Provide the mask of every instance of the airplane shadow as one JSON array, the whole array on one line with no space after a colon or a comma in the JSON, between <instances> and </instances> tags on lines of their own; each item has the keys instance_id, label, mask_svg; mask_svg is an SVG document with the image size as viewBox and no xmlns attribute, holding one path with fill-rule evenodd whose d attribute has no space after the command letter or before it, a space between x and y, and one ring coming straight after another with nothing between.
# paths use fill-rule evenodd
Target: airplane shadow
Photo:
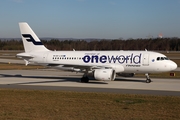
<instances>
[{"instance_id":1,"label":"airplane shadow","mask_svg":"<svg viewBox=\"0 0 180 120\"><path fill-rule=\"evenodd\" d=\"M125 78L116 78L115 81L119 81L128 82L137 82L146 83L146 79L142 80L137 79L139 78L133 79L131 78L133 77L129 78L123 77Z\"/></svg>"},{"instance_id":2,"label":"airplane shadow","mask_svg":"<svg viewBox=\"0 0 180 120\"><path fill-rule=\"evenodd\" d=\"M23 84L32 84L45 83L49 83L64 82L71 82L82 83L80 82L80 79L82 78L68 77L70 76L64 77L54 77L50 76L52 77L44 76L23 76L20 74L12 75L4 74L0 74L0 77L7 77L5 78L11 77L22 78L26 78L41 79L58 79L56 80L47 80L43 81L31 82L14 83L15 84L20 84L18 85ZM105 81L95 81L91 80L87 83L83 83L81 84L109 84L104 82Z\"/></svg>"}]
</instances>

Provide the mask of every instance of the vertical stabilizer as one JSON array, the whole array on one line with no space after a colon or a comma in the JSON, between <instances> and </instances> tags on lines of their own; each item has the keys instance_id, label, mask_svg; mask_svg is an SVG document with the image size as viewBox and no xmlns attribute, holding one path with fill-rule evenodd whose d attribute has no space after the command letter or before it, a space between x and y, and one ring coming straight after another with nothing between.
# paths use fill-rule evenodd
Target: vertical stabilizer
<instances>
[{"instance_id":1,"label":"vertical stabilizer","mask_svg":"<svg viewBox=\"0 0 180 120\"><path fill-rule=\"evenodd\" d=\"M42 43L40 40L30 27L26 22L22 22L20 23L19 24L20 30L22 38L25 51L25 52L29 52L42 51L49 51Z\"/></svg>"}]
</instances>

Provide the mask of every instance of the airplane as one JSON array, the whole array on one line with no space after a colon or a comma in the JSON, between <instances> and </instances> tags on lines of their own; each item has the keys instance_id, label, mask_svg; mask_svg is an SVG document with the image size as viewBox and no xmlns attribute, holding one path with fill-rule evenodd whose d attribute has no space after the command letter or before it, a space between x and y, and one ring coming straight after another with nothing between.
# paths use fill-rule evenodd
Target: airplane
<instances>
[{"instance_id":1,"label":"airplane","mask_svg":"<svg viewBox=\"0 0 180 120\"><path fill-rule=\"evenodd\" d=\"M70 51L52 51L46 48L31 28L26 22L20 22L19 25L25 51L25 52L17 54L17 57L25 60L25 65L28 65L30 63L41 65L58 69L64 70L84 73L80 81L85 83L89 82L89 74L92 74L96 80L109 81L115 81L116 75L123 75L134 76L135 73L141 73L145 74L146 78L146 83L150 83L151 81L149 74L152 73L168 72L177 69L177 64L169 59L164 55L160 53L151 51L122 51L124 50L116 51L74 51L76 50Z\"/></svg>"}]
</instances>

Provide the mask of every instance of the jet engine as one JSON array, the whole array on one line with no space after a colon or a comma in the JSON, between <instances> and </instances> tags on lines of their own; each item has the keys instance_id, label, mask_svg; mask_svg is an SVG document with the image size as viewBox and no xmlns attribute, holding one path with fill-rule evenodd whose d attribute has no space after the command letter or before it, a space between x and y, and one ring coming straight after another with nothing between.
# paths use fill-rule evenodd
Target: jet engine
<instances>
[{"instance_id":1,"label":"jet engine","mask_svg":"<svg viewBox=\"0 0 180 120\"><path fill-rule=\"evenodd\" d=\"M95 69L94 74L94 78L97 80L111 81L113 81L115 79L116 75L115 70L111 69Z\"/></svg>"}]
</instances>

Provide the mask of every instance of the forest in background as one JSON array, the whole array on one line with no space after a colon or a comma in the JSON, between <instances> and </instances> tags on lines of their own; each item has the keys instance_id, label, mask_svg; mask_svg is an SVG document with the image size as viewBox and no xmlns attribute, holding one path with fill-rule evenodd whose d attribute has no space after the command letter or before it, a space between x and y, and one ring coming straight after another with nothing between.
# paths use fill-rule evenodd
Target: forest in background
<instances>
[{"instance_id":1,"label":"forest in background","mask_svg":"<svg viewBox=\"0 0 180 120\"><path fill-rule=\"evenodd\" d=\"M46 40L42 40L42 42L48 49L53 50L74 50L72 49L79 50L143 50L148 49L146 50L165 51L179 51L180 49L180 38L155 38L153 39L136 39L120 40L122 39L108 40L104 39L100 40L89 40L91 41L83 40L60 40L56 39ZM22 41L20 40L13 39L9 40L0 40L0 50L24 50Z\"/></svg>"}]
</instances>

